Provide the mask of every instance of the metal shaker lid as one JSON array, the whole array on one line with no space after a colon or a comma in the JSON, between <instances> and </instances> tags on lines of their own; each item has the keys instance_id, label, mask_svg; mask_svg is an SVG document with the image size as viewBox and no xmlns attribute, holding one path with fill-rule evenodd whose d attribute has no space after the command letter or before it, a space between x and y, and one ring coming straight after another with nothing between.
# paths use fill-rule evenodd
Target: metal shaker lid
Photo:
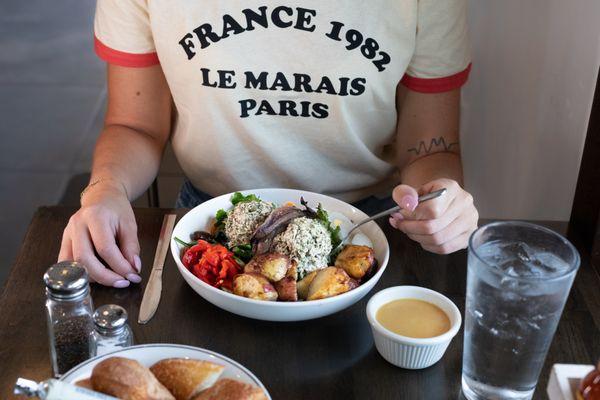
<instances>
[{"instance_id":1,"label":"metal shaker lid","mask_svg":"<svg viewBox=\"0 0 600 400\"><path fill-rule=\"evenodd\" d=\"M51 296L62 299L72 299L80 296L86 293L89 289L89 283L87 271L82 264L72 261L65 261L52 265L46 272L43 279L48 292Z\"/></svg>"},{"instance_id":2,"label":"metal shaker lid","mask_svg":"<svg viewBox=\"0 0 600 400\"><path fill-rule=\"evenodd\" d=\"M113 304L108 304L97 308L93 315L93 320L97 330L102 333L108 334L120 332L126 325L128 320L128 316L127 312L123 307Z\"/></svg>"},{"instance_id":3,"label":"metal shaker lid","mask_svg":"<svg viewBox=\"0 0 600 400\"><path fill-rule=\"evenodd\" d=\"M22 378L18 378L13 391L13 394L18 395L24 395L28 397L40 396L41 394L39 389L39 385L37 382L29 380Z\"/></svg>"}]
</instances>

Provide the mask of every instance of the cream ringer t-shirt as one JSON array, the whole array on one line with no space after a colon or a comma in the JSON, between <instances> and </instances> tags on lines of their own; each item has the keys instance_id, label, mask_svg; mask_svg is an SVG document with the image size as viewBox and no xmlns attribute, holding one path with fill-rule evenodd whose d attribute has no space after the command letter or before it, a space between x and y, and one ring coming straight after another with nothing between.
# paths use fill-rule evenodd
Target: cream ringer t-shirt
<instances>
[{"instance_id":1,"label":"cream ringer t-shirt","mask_svg":"<svg viewBox=\"0 0 600 400\"><path fill-rule=\"evenodd\" d=\"M205 0L98 0L95 21L95 50L108 63L130 67L144 67L161 64L177 110L171 139L175 153L186 175L197 188L212 195L238 190L265 187L289 187L329 194L354 201L399 183L395 169L383 149L394 141L397 116L395 100L396 87L399 82L416 91L434 93L458 88L466 82L470 68L466 21L466 0L275 1Z\"/></svg>"}]
</instances>

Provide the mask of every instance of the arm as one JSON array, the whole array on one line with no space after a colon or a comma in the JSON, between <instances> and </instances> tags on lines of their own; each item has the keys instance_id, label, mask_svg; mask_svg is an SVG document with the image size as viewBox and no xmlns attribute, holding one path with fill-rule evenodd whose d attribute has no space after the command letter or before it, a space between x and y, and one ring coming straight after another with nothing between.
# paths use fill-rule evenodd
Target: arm
<instances>
[{"instance_id":1,"label":"arm","mask_svg":"<svg viewBox=\"0 0 600 400\"><path fill-rule=\"evenodd\" d=\"M400 168L402 182L415 187L419 187L429 181L439 178L449 178L461 183L463 179L459 143L459 119L460 89L442 93L426 94L412 91L400 84L397 93L398 114L397 139L398 168Z\"/></svg>"},{"instance_id":2,"label":"arm","mask_svg":"<svg viewBox=\"0 0 600 400\"><path fill-rule=\"evenodd\" d=\"M141 268L136 222L130 202L144 192L157 174L162 154L170 133L171 121L171 100L170 93L160 66L144 68L128 68L108 65L108 106L105 125L96 145L90 183L95 183L86 189L81 201L81 208L73 215L64 231L59 260L74 260L82 262L87 268L91 279L103 284L118 287L127 287L129 282L138 283L141 279L138 274ZM110 267L105 267L95 255L94 250Z\"/></svg>"},{"instance_id":3,"label":"arm","mask_svg":"<svg viewBox=\"0 0 600 400\"><path fill-rule=\"evenodd\" d=\"M95 148L91 180L111 178L125 187L130 201L137 198L149 187L157 173L164 148L169 137L171 124L171 100L170 93L160 66L145 68L127 68L108 64L108 107L104 127ZM135 168L142 164L144 168Z\"/></svg>"},{"instance_id":4,"label":"arm","mask_svg":"<svg viewBox=\"0 0 600 400\"><path fill-rule=\"evenodd\" d=\"M418 242L427 250L438 253L449 253L465 247L469 236L477 226L478 214L471 195L462 188L463 179L459 140L460 89L441 93L429 94L414 92L399 84L397 95L398 114L397 135L397 164L401 172L402 185L397 186L393 193L394 200L406 209L389 220L394 227L404 232L412 239ZM444 187L449 190L443 197L418 205L417 196Z\"/></svg>"}]
</instances>

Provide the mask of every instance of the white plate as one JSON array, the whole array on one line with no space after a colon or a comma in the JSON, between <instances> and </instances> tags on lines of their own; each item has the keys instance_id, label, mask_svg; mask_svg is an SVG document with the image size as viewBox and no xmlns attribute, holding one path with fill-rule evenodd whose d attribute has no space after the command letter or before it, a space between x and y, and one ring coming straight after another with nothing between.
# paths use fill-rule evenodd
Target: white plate
<instances>
[{"instance_id":1,"label":"white plate","mask_svg":"<svg viewBox=\"0 0 600 400\"><path fill-rule=\"evenodd\" d=\"M69 371L61 377L61 380L70 383L75 383L80 380L89 378L95 365L104 360L110 357L117 356L136 360L146 367L150 367L155 363L166 358L186 358L209 361L225 366L225 368L221 378L230 378L259 387L264 391L268 399L271 399L270 395L259 379L243 366L235 361L218 353L200 348L190 346L173 344L148 344L134 346L107 354L95 357L80 364Z\"/></svg>"},{"instance_id":2,"label":"white plate","mask_svg":"<svg viewBox=\"0 0 600 400\"><path fill-rule=\"evenodd\" d=\"M292 302L273 302L250 299L235 295L213 287L202 281L185 268L180 259L180 245L173 239L177 237L188 242L191 233L199 230L210 231L217 210L222 209L229 210L232 206L230 201L231 193L210 200L190 210L175 226L171 241L171 252L181 274L187 283L202 297L216 306L239 315L262 320L275 321L297 321L317 318L332 314L353 305L369 292L379 280L387 265L389 257L389 245L383 232L374 221L362 226L361 231L373 242L375 255L379 263L378 270L368 281L353 290L337 296L320 300ZM299 204L301 195L312 206L316 207L320 202L325 210L343 213L354 222L368 217L365 213L342 201L325 195L293 189L257 189L244 191L244 194L255 194L263 200L273 202L280 205L290 201Z\"/></svg>"}]
</instances>

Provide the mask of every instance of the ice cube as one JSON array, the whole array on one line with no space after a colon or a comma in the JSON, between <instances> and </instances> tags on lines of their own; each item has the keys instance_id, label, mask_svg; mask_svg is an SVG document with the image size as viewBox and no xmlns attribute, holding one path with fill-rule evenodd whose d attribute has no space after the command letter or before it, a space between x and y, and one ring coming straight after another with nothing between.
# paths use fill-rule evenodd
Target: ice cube
<instances>
[{"instance_id":1,"label":"ice cube","mask_svg":"<svg viewBox=\"0 0 600 400\"><path fill-rule=\"evenodd\" d=\"M533 262L543 275L556 275L561 273L570 267L564 260L551 253L547 252L540 252L535 254L535 258Z\"/></svg>"},{"instance_id":2,"label":"ice cube","mask_svg":"<svg viewBox=\"0 0 600 400\"><path fill-rule=\"evenodd\" d=\"M513 265L513 261L510 261L500 264L500 268L508 275L516 277L516 276L520 276L519 275L516 271L515 267Z\"/></svg>"},{"instance_id":3,"label":"ice cube","mask_svg":"<svg viewBox=\"0 0 600 400\"><path fill-rule=\"evenodd\" d=\"M519 275L513 274L511 275L502 277L500 281L500 286L503 290L500 296L503 298L501 299L510 301L517 300L516 296L514 292L518 289L519 285L518 281L513 278Z\"/></svg>"},{"instance_id":4,"label":"ice cube","mask_svg":"<svg viewBox=\"0 0 600 400\"><path fill-rule=\"evenodd\" d=\"M500 268L508 275L512 277L517 277L531 275L533 271L528 263L523 262L520 260L511 260L500 264Z\"/></svg>"},{"instance_id":5,"label":"ice cube","mask_svg":"<svg viewBox=\"0 0 600 400\"><path fill-rule=\"evenodd\" d=\"M531 255L531 250L529 246L525 243L521 242L512 242L501 247L503 254L509 258L516 258L525 263L530 262L531 258L530 253Z\"/></svg>"},{"instance_id":6,"label":"ice cube","mask_svg":"<svg viewBox=\"0 0 600 400\"><path fill-rule=\"evenodd\" d=\"M486 243L478 248L479 256L489 265L500 270L504 273L499 282L501 288L506 290L523 291L527 289L525 280L513 279L522 277L527 278L550 277L559 275L569 268L568 264L550 250L545 248L532 247L525 243L518 241L505 241L495 240Z\"/></svg>"},{"instance_id":7,"label":"ice cube","mask_svg":"<svg viewBox=\"0 0 600 400\"><path fill-rule=\"evenodd\" d=\"M523 261L523 258L519 258L506 261L498 266L508 275L514 277L526 277L537 276L542 275L542 271L540 267L536 266L532 261Z\"/></svg>"}]
</instances>

